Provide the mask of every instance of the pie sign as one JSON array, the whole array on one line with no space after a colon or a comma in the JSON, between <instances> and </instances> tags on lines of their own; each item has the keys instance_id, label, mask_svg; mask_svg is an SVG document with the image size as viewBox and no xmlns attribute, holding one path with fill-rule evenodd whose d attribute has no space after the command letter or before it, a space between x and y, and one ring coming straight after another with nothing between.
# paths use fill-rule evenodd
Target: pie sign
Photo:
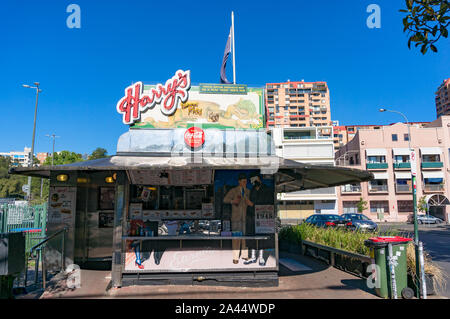
<instances>
[{"instance_id":1,"label":"pie sign","mask_svg":"<svg viewBox=\"0 0 450 319\"><path fill-rule=\"evenodd\" d=\"M197 127L192 127L185 131L184 137L185 143L192 148L196 148L201 146L204 144L205 140L205 134L203 130L201 128Z\"/></svg>"}]
</instances>

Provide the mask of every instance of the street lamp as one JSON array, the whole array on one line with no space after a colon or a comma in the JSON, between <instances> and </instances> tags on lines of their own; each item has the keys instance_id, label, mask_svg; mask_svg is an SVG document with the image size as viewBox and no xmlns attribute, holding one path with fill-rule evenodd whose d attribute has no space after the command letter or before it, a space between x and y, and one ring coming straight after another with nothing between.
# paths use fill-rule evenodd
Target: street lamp
<instances>
[{"instance_id":1,"label":"street lamp","mask_svg":"<svg viewBox=\"0 0 450 319\"><path fill-rule=\"evenodd\" d=\"M419 297L419 285L420 281L419 277L420 271L419 239L418 230L417 211L416 194L416 174L412 173L415 172L415 168L413 168L411 163L411 173L412 187L413 205L414 227L414 236L416 267L416 277L415 279L417 284L416 292ZM410 125L408 120L406 116L402 113L394 110L390 110L382 108L379 109L380 112L390 112L399 114L405 119L408 129L408 141L410 153L415 151L411 147L411 142ZM411 157L409 161L411 162Z\"/></svg>"},{"instance_id":2,"label":"street lamp","mask_svg":"<svg viewBox=\"0 0 450 319\"><path fill-rule=\"evenodd\" d=\"M36 89L36 100L34 118L33 132L32 139L31 156L31 160L29 166L33 167L34 157L34 149L35 135L36 123L37 111L39 92L43 92L39 88L40 82L34 82L34 86L32 86L24 84L22 86L25 88L29 88ZM29 203L31 199L31 176L29 176L28 179L27 199Z\"/></svg>"},{"instance_id":3,"label":"street lamp","mask_svg":"<svg viewBox=\"0 0 450 319\"><path fill-rule=\"evenodd\" d=\"M53 142L52 157L52 164L51 164L53 167L54 163L54 156L55 142L55 138L56 138L60 137L55 135L55 134L50 135L48 134L45 136L53 138Z\"/></svg>"}]
</instances>

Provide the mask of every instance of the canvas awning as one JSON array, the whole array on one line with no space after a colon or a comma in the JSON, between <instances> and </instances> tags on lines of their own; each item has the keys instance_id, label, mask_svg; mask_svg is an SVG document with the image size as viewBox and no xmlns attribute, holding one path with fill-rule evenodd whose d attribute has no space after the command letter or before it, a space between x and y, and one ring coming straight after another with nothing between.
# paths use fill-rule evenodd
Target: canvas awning
<instances>
[{"instance_id":1,"label":"canvas awning","mask_svg":"<svg viewBox=\"0 0 450 319\"><path fill-rule=\"evenodd\" d=\"M262 174L276 173L277 192L286 192L343 185L371 180L373 176L369 171L331 166L306 164L274 156L253 158L225 157L170 157L148 156L129 156L119 155L95 160L79 162L71 164L55 166L44 166L31 168L25 167L15 167L10 169L10 174L17 174L48 178L51 171L64 172L79 171L86 172L161 169L179 170L192 169L260 169Z\"/></svg>"},{"instance_id":2,"label":"canvas awning","mask_svg":"<svg viewBox=\"0 0 450 319\"><path fill-rule=\"evenodd\" d=\"M387 153L386 149L366 149L366 155L369 156L386 156L387 154Z\"/></svg>"},{"instance_id":3,"label":"canvas awning","mask_svg":"<svg viewBox=\"0 0 450 319\"><path fill-rule=\"evenodd\" d=\"M395 179L411 179L411 172L396 172L394 173L395 175Z\"/></svg>"},{"instance_id":4,"label":"canvas awning","mask_svg":"<svg viewBox=\"0 0 450 319\"><path fill-rule=\"evenodd\" d=\"M422 174L424 179L427 178L444 178L444 173L441 171L432 171L426 172L428 171L423 171Z\"/></svg>"},{"instance_id":5,"label":"canvas awning","mask_svg":"<svg viewBox=\"0 0 450 319\"><path fill-rule=\"evenodd\" d=\"M397 155L407 155L409 156L411 152L410 149L406 148L393 148L393 152L394 156Z\"/></svg>"},{"instance_id":6,"label":"canvas awning","mask_svg":"<svg viewBox=\"0 0 450 319\"><path fill-rule=\"evenodd\" d=\"M442 149L438 147L421 147L420 150L421 154L424 155L438 155L442 154Z\"/></svg>"},{"instance_id":7,"label":"canvas awning","mask_svg":"<svg viewBox=\"0 0 450 319\"><path fill-rule=\"evenodd\" d=\"M374 172L373 175L374 175L374 179L381 180L387 180L388 178L388 173L386 172Z\"/></svg>"}]
</instances>

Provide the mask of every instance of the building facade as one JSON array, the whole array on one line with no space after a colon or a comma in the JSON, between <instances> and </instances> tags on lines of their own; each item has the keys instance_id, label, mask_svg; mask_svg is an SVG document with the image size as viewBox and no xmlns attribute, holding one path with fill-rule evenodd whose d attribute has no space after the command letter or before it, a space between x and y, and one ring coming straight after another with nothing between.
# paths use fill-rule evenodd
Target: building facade
<instances>
[{"instance_id":1,"label":"building facade","mask_svg":"<svg viewBox=\"0 0 450 319\"><path fill-rule=\"evenodd\" d=\"M42 165L45 161L50 155L50 153L42 152L41 153L37 153L36 158L38 159L40 164Z\"/></svg>"},{"instance_id":2,"label":"building facade","mask_svg":"<svg viewBox=\"0 0 450 319\"><path fill-rule=\"evenodd\" d=\"M332 137L332 127L326 127L283 128L271 128L269 134L271 134L275 144L276 150L276 155L279 156L304 163L310 163L320 165L327 165L334 166L334 149ZM279 216L282 221L291 221L295 222L305 218L315 213L337 213L337 196L335 187L328 187L319 189L286 193L282 193L278 195L279 203Z\"/></svg>"},{"instance_id":3,"label":"building facade","mask_svg":"<svg viewBox=\"0 0 450 319\"><path fill-rule=\"evenodd\" d=\"M9 157L11 158L11 161L12 165L17 166L22 166L24 167L29 165L31 156L31 148L26 147L25 146L24 151L0 152L0 156Z\"/></svg>"},{"instance_id":4,"label":"building facade","mask_svg":"<svg viewBox=\"0 0 450 319\"><path fill-rule=\"evenodd\" d=\"M354 137L335 154L336 165L370 170L374 175L374 180L362 183L342 186L338 188L338 208L340 213L346 213L357 212L357 204L362 197L367 203L367 209L362 212L375 221L405 222L413 211L410 152L409 151L409 141L416 154L416 175L417 203L423 198L428 203L430 213L448 221L450 188L448 182L448 177L450 145L450 116L442 116L436 121L421 125L414 125L410 127L411 137L408 133L408 125L401 123L380 127L380 129L359 129Z\"/></svg>"},{"instance_id":5,"label":"building facade","mask_svg":"<svg viewBox=\"0 0 450 319\"><path fill-rule=\"evenodd\" d=\"M438 118L443 115L450 115L450 97L449 99L450 91L450 78L447 79L443 81L443 82L438 88L435 94L436 109L437 117Z\"/></svg>"},{"instance_id":6,"label":"building facade","mask_svg":"<svg viewBox=\"0 0 450 319\"><path fill-rule=\"evenodd\" d=\"M298 127L325 126L331 126L330 97L330 93L326 82L292 82L288 81L283 83L267 83L265 90L265 100L267 120L267 128Z\"/></svg>"}]
</instances>

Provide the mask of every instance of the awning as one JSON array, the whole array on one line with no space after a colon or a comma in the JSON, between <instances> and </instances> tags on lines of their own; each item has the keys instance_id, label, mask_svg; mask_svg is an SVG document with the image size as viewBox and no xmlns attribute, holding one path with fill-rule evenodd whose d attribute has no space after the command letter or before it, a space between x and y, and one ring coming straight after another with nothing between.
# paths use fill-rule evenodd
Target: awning
<instances>
[{"instance_id":1,"label":"awning","mask_svg":"<svg viewBox=\"0 0 450 319\"><path fill-rule=\"evenodd\" d=\"M386 149L366 149L366 155L369 156L386 156L387 154L387 153Z\"/></svg>"},{"instance_id":2,"label":"awning","mask_svg":"<svg viewBox=\"0 0 450 319\"><path fill-rule=\"evenodd\" d=\"M388 178L388 173L386 172L374 172L373 175L374 175L374 179L381 180L387 180Z\"/></svg>"},{"instance_id":3,"label":"awning","mask_svg":"<svg viewBox=\"0 0 450 319\"><path fill-rule=\"evenodd\" d=\"M410 149L406 148L393 148L393 152L394 156L397 155L410 155Z\"/></svg>"},{"instance_id":4,"label":"awning","mask_svg":"<svg viewBox=\"0 0 450 319\"><path fill-rule=\"evenodd\" d=\"M438 147L421 147L420 150L421 154L424 155L441 155L442 153L442 149Z\"/></svg>"},{"instance_id":5,"label":"awning","mask_svg":"<svg viewBox=\"0 0 450 319\"><path fill-rule=\"evenodd\" d=\"M441 171L432 171L426 172L428 171L423 171L422 174L424 179L427 178L444 178L444 173Z\"/></svg>"},{"instance_id":6,"label":"awning","mask_svg":"<svg viewBox=\"0 0 450 319\"><path fill-rule=\"evenodd\" d=\"M131 156L117 155L111 157L56 166L26 167L15 167L10 169L10 174L17 174L48 178L51 171L64 172L76 171L87 172L109 171L170 169L171 170L202 169L208 168L213 169L259 169L262 174L275 174L276 183L278 192L287 192L343 185L371 180L373 176L370 172L362 170L331 166L324 166L302 163L274 156L253 158L225 157L185 157Z\"/></svg>"},{"instance_id":7,"label":"awning","mask_svg":"<svg viewBox=\"0 0 450 319\"><path fill-rule=\"evenodd\" d=\"M411 172L396 172L394 173L395 175L395 179L411 179Z\"/></svg>"}]
</instances>

